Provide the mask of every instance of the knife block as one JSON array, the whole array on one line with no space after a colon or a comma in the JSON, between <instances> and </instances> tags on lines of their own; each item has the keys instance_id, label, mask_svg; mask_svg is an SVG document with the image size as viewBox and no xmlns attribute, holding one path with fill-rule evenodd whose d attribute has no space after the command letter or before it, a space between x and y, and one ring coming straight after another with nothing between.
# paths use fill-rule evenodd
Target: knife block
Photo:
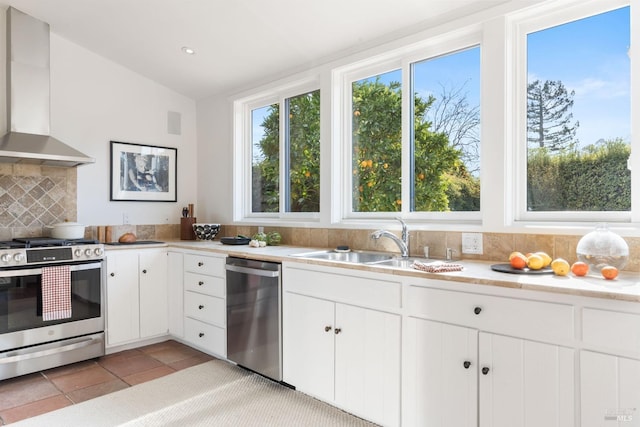
<instances>
[{"instance_id":1,"label":"knife block","mask_svg":"<svg viewBox=\"0 0 640 427\"><path fill-rule=\"evenodd\" d=\"M196 240L196 236L193 230L193 224L197 222L195 217L184 217L180 219L180 240Z\"/></svg>"}]
</instances>

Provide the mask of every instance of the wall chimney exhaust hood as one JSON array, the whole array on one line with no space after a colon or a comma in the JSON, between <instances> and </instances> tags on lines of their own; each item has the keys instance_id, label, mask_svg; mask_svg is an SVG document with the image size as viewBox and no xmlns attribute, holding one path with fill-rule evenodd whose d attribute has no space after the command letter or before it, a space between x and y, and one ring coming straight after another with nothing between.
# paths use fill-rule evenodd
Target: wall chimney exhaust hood
<instances>
[{"instance_id":1,"label":"wall chimney exhaust hood","mask_svg":"<svg viewBox=\"0 0 640 427\"><path fill-rule=\"evenodd\" d=\"M9 132L0 139L0 162L11 163L25 163L52 166L72 167L89 163L95 163L95 159L87 156L62 142L50 136L50 75L49 66L50 60L49 25L9 6L7 13L7 108Z\"/></svg>"}]
</instances>

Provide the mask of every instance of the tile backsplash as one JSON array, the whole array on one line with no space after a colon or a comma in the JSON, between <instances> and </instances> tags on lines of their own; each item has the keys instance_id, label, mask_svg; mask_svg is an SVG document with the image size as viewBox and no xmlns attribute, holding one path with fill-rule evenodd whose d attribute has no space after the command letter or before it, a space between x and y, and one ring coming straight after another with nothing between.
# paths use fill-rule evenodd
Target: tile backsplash
<instances>
[{"instance_id":1,"label":"tile backsplash","mask_svg":"<svg viewBox=\"0 0 640 427\"><path fill-rule=\"evenodd\" d=\"M9 239L15 237L21 237L43 235L44 227L67 220L75 221L77 217L77 173L75 168L50 167L26 164L11 164L5 163L0 165L0 239Z\"/></svg>"}]
</instances>

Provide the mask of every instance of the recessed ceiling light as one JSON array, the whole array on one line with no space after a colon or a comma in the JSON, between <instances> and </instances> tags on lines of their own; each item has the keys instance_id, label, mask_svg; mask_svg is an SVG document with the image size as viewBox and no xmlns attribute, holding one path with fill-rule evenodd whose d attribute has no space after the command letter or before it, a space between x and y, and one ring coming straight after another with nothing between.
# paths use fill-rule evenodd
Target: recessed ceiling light
<instances>
[{"instance_id":1,"label":"recessed ceiling light","mask_svg":"<svg viewBox=\"0 0 640 427\"><path fill-rule=\"evenodd\" d=\"M186 46L185 46L181 48L182 52L189 55L194 55L196 53L194 49Z\"/></svg>"}]
</instances>

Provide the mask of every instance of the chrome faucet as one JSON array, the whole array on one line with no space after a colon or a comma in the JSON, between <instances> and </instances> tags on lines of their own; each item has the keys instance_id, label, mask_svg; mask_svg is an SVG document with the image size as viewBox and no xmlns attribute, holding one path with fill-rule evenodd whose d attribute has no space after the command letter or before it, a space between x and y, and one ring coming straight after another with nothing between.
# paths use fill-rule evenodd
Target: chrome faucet
<instances>
[{"instance_id":1,"label":"chrome faucet","mask_svg":"<svg viewBox=\"0 0 640 427\"><path fill-rule=\"evenodd\" d=\"M394 234L386 230L381 229L376 231L371 234L371 238L376 240L382 237L386 237L390 239L396 243L399 248L401 253L401 257L406 258L409 256L409 235L407 227L405 222L401 218L396 218L402 225L402 239L399 238Z\"/></svg>"}]
</instances>

